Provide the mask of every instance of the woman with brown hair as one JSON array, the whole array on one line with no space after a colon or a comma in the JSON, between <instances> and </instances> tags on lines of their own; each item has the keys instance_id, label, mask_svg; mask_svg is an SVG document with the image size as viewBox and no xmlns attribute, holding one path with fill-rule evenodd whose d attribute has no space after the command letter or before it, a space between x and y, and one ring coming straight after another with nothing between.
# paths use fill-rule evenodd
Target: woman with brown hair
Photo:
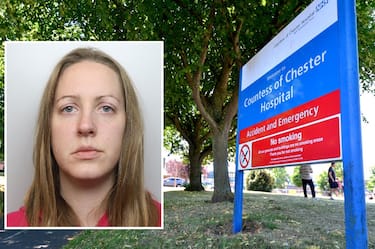
<instances>
[{"instance_id":1,"label":"woman with brown hair","mask_svg":"<svg viewBox=\"0 0 375 249\"><path fill-rule=\"evenodd\" d=\"M7 226L82 226L86 227L101 226L110 226L131 227L148 226L157 227L161 225L160 203L155 201L144 187L143 172L144 161L143 144L143 125L135 91L127 74L120 64L103 52L90 48L78 48L66 55L55 67L49 79L41 101L37 125L33 159L35 168L34 178L23 207L16 212L8 214Z\"/></svg>"}]
</instances>

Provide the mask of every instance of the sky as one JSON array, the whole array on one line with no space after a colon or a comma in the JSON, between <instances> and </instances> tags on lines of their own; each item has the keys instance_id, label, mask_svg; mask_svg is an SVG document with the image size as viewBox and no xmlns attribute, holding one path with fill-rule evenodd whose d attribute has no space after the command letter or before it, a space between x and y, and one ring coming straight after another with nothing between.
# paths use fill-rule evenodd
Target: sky
<instances>
[{"instance_id":1,"label":"sky","mask_svg":"<svg viewBox=\"0 0 375 249\"><path fill-rule=\"evenodd\" d=\"M375 109L374 111L375 105L375 96L368 93L364 93L360 98L361 107L361 111L364 116L370 123L366 123L362 122L362 139L363 161L365 178L368 179L370 175L370 171L371 167L375 167L375 150L374 152L375 144Z\"/></svg>"},{"instance_id":2,"label":"sky","mask_svg":"<svg viewBox=\"0 0 375 249\"><path fill-rule=\"evenodd\" d=\"M375 167L375 154L374 150L375 146L375 109L374 111L375 103L375 96L369 93L363 93L360 97L360 105L362 115L367 119L368 123L361 121L362 145L362 151L363 165L364 177L367 181L371 175L371 167ZM327 171L329 167L330 163L324 163L320 164L313 164L313 177L316 182L318 177L323 171ZM288 174L292 175L294 167L287 167Z\"/></svg>"}]
</instances>

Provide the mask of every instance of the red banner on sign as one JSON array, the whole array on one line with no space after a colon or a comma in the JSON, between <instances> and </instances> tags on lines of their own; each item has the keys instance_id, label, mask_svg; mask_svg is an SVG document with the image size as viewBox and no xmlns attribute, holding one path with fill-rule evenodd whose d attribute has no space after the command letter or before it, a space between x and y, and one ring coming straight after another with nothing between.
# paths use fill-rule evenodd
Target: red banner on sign
<instances>
[{"instance_id":1,"label":"red banner on sign","mask_svg":"<svg viewBox=\"0 0 375 249\"><path fill-rule=\"evenodd\" d=\"M257 124L246 128L240 131L240 144L254 140L263 137L306 124L332 116L340 113L340 92L341 91L337 90L318 98L308 102L295 108L287 111Z\"/></svg>"},{"instance_id":2,"label":"red banner on sign","mask_svg":"<svg viewBox=\"0 0 375 249\"><path fill-rule=\"evenodd\" d=\"M293 130L259 140L252 143L252 168L276 165L291 164L299 162L317 161L320 160L335 159L341 157L340 134L340 120L338 115L336 117Z\"/></svg>"}]
</instances>

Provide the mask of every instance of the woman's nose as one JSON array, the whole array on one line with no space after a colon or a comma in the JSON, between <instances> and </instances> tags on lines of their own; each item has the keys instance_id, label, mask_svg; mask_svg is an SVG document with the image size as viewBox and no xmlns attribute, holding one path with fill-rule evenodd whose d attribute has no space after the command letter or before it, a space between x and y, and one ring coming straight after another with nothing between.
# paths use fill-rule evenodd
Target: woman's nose
<instances>
[{"instance_id":1,"label":"woman's nose","mask_svg":"<svg viewBox=\"0 0 375 249\"><path fill-rule=\"evenodd\" d=\"M96 134L96 128L94 120L93 113L88 111L86 112L82 112L78 125L78 134L81 136L92 136Z\"/></svg>"}]
</instances>

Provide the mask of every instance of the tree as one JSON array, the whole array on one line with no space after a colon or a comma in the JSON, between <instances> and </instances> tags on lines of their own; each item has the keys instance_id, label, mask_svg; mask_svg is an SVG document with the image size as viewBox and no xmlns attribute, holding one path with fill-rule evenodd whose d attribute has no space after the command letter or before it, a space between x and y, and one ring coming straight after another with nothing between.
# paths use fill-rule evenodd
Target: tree
<instances>
[{"instance_id":1,"label":"tree","mask_svg":"<svg viewBox=\"0 0 375 249\"><path fill-rule=\"evenodd\" d=\"M319 174L318 178L317 183L318 186L321 191L329 191L329 187L328 178L327 172L321 172L323 173Z\"/></svg>"},{"instance_id":2,"label":"tree","mask_svg":"<svg viewBox=\"0 0 375 249\"><path fill-rule=\"evenodd\" d=\"M176 160L171 160L167 162L166 163L166 170L169 175L186 179L188 178L188 167L181 162Z\"/></svg>"},{"instance_id":3,"label":"tree","mask_svg":"<svg viewBox=\"0 0 375 249\"><path fill-rule=\"evenodd\" d=\"M169 89L165 93L164 111L165 113L165 129L174 131L172 135L164 137L164 142L170 150L172 152L178 152L187 157L190 165L189 177L190 183L185 189L189 191L203 191L204 189L202 185L201 178L202 162L212 151L211 141L209 137L210 132L205 121L197 110L191 97L191 92L186 84L181 83L182 80L176 72L173 61L165 61L165 67L170 76L165 81L165 89ZM188 147L186 150L181 150L181 138L188 143ZM181 134L178 136L175 134Z\"/></svg>"},{"instance_id":4,"label":"tree","mask_svg":"<svg viewBox=\"0 0 375 249\"><path fill-rule=\"evenodd\" d=\"M301 5L293 2L274 4L266 1L253 3L241 2L231 3L220 1L170 1L164 0L151 5L154 14L149 15L153 23L163 23L167 25L158 25L155 30L166 43L166 61L178 61L174 66L183 79L181 83L186 84L190 87L193 99L198 110L209 126L211 134L215 178L214 180L215 188L212 198L213 202L233 200L233 195L230 189L227 167L228 155L228 138L230 133L234 128L238 97L238 85L239 71L243 63L256 53L289 19Z\"/></svg>"},{"instance_id":5,"label":"tree","mask_svg":"<svg viewBox=\"0 0 375 249\"><path fill-rule=\"evenodd\" d=\"M359 58L359 65L361 84L363 91L367 91L375 94L375 62L374 58L375 52L375 1L357 0L356 2L357 22L358 36Z\"/></svg>"},{"instance_id":6,"label":"tree","mask_svg":"<svg viewBox=\"0 0 375 249\"><path fill-rule=\"evenodd\" d=\"M195 119L198 117L191 117L190 132L189 132L187 123L183 123L177 116L173 117L166 115L166 120L170 119L165 123L172 122L174 123L165 128L164 137L164 142L165 146L169 149L171 153L175 152L182 153L184 157L188 159L189 165L189 184L186 189L188 191L200 191L204 190L201 180L202 163L204 159L211 151L211 147L209 143L205 140L207 136L205 137L201 135L203 131L201 122L202 122L201 118ZM181 146L182 144L186 144L187 141L187 146ZM175 134L181 134L179 136Z\"/></svg>"},{"instance_id":7,"label":"tree","mask_svg":"<svg viewBox=\"0 0 375 249\"><path fill-rule=\"evenodd\" d=\"M286 167L278 167L276 168L272 168L270 173L274 180L274 188L284 188L286 183L289 182L289 176L285 168Z\"/></svg>"},{"instance_id":8,"label":"tree","mask_svg":"<svg viewBox=\"0 0 375 249\"><path fill-rule=\"evenodd\" d=\"M300 187L302 186L302 181L300 173L300 166L295 166L297 167L294 167L293 173L291 177L292 178L292 182L295 186Z\"/></svg>"},{"instance_id":9,"label":"tree","mask_svg":"<svg viewBox=\"0 0 375 249\"><path fill-rule=\"evenodd\" d=\"M5 26L19 26L12 32L6 33L6 39L20 39L24 34L28 34L27 39L60 40L72 39L87 40L155 40L160 38L154 36L153 23L148 22L146 3L142 1L113 1L109 2L103 1L89 1L73 0L68 2L52 1L35 2L31 1L12 5L8 2L4 4L7 15ZM195 190L202 190L200 173L202 160L210 153L210 144L206 140L208 131L198 111L190 110L194 108L190 92L186 92L187 86L174 81L179 79L173 75L174 62L169 60L164 62L166 69L170 74L165 83L168 90L165 100L166 117L166 127L173 126L190 145L186 154L190 162L190 189ZM29 25L18 25L24 23Z\"/></svg>"},{"instance_id":10,"label":"tree","mask_svg":"<svg viewBox=\"0 0 375 249\"><path fill-rule=\"evenodd\" d=\"M369 191L373 191L375 188L375 167L374 165L371 169L371 175L368 181L367 182L366 186Z\"/></svg>"},{"instance_id":11,"label":"tree","mask_svg":"<svg viewBox=\"0 0 375 249\"><path fill-rule=\"evenodd\" d=\"M334 169L336 176L336 178L340 180L341 181L345 180L344 179L343 164L342 162L336 162L335 165L336 165ZM328 175L326 176L328 177ZM328 178L326 179L328 180ZM327 170L328 172L328 169Z\"/></svg>"},{"instance_id":12,"label":"tree","mask_svg":"<svg viewBox=\"0 0 375 249\"><path fill-rule=\"evenodd\" d=\"M231 3L216 1L212 2L208 1L193 2L189 1L170 1L166 0L153 4L154 15L153 23L166 23L168 27L160 26L155 29L166 42L167 60L174 58L179 62L175 66L184 76L187 83L191 89L194 101L199 111L210 127L212 141L215 176L215 190L211 201L232 200L228 182L227 165L228 136L229 130L233 128L233 120L237 107L237 83L239 68L304 7L311 1L295 2L297 1L279 2L260 1L256 3ZM362 67L368 78L373 75L373 63L362 50ZM364 16L373 11L367 1L362 1L360 7ZM372 27L373 19L363 18L366 27ZM370 28L362 30L368 35L372 32ZM373 36L367 44L373 44ZM367 39L362 37L363 42Z\"/></svg>"}]
</instances>

